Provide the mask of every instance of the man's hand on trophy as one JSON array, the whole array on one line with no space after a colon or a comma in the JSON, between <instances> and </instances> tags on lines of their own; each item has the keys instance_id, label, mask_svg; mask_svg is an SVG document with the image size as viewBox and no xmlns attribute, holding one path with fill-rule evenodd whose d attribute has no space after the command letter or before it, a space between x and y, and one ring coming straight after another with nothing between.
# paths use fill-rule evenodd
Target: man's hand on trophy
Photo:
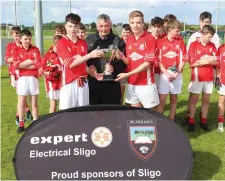
<instances>
[{"instance_id":1,"label":"man's hand on trophy","mask_svg":"<svg viewBox=\"0 0 225 181\"><path fill-rule=\"evenodd\" d=\"M128 73L121 73L119 74L118 74L116 79L114 80L118 82L119 81L123 79L125 79L130 76L129 75Z\"/></svg>"},{"instance_id":2,"label":"man's hand on trophy","mask_svg":"<svg viewBox=\"0 0 225 181\"><path fill-rule=\"evenodd\" d=\"M96 67L93 65L92 65L88 67L87 70L88 74L93 77L97 79L98 80L102 80L103 78L103 73L97 73Z\"/></svg>"},{"instance_id":3,"label":"man's hand on trophy","mask_svg":"<svg viewBox=\"0 0 225 181\"><path fill-rule=\"evenodd\" d=\"M93 50L90 54L90 57L93 58L98 58L102 57L103 53L103 51L98 49Z\"/></svg>"},{"instance_id":4,"label":"man's hand on trophy","mask_svg":"<svg viewBox=\"0 0 225 181\"><path fill-rule=\"evenodd\" d=\"M105 67L105 72L110 72L111 74L114 70L113 66L110 64L106 64Z\"/></svg>"}]
</instances>

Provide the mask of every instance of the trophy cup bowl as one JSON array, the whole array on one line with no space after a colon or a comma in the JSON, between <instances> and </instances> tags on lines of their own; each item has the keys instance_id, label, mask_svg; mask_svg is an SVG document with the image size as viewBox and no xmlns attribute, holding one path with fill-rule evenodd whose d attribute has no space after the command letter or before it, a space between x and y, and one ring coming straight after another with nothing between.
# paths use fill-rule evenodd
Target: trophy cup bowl
<instances>
[{"instance_id":1,"label":"trophy cup bowl","mask_svg":"<svg viewBox=\"0 0 225 181\"><path fill-rule=\"evenodd\" d=\"M102 72L104 72L103 79L100 81L113 81L114 79L112 73L112 72L105 70L105 66L108 64L110 64L113 57L113 49L102 49L103 53L103 55L101 59L102 63Z\"/></svg>"}]
</instances>

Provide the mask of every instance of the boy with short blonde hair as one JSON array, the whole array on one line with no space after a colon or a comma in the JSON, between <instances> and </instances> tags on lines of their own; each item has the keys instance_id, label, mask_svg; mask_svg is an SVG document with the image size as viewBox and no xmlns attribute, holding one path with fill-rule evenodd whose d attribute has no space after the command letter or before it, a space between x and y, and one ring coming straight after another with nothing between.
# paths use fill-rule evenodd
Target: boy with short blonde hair
<instances>
[{"instance_id":1,"label":"boy with short blonde hair","mask_svg":"<svg viewBox=\"0 0 225 181\"><path fill-rule=\"evenodd\" d=\"M132 11L129 16L129 22L131 29L133 33L127 40L126 49L126 53L127 57L124 56L122 52L118 51L116 53L116 57L124 62L128 67L128 73L122 73L118 75L116 81L119 81L125 78L128 78L128 84L126 92L126 97L125 102L131 106L136 107L153 108L159 104L159 101L157 89L154 78L154 63L156 60L156 41L154 37L146 31L144 31L144 16L142 12L138 11Z\"/></svg>"},{"instance_id":2,"label":"boy with short blonde hair","mask_svg":"<svg viewBox=\"0 0 225 181\"><path fill-rule=\"evenodd\" d=\"M173 120L174 121L176 113L177 103L177 95L181 93L182 87L182 72L186 61L188 60L186 52L186 48L184 42L176 39L180 32L181 26L180 22L176 20L171 20L167 22L166 30L167 32L167 36L161 39L158 44L160 67L162 73L160 74L159 89L160 104L157 108L157 112L163 113L164 108L167 98L168 94L170 94L170 112L169 119Z\"/></svg>"}]
</instances>

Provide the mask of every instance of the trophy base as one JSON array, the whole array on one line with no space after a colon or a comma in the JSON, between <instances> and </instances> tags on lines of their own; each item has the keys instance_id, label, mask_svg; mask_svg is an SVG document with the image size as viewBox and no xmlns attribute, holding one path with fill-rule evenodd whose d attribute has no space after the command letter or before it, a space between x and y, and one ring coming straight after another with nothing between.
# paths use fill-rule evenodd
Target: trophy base
<instances>
[{"instance_id":1,"label":"trophy base","mask_svg":"<svg viewBox=\"0 0 225 181\"><path fill-rule=\"evenodd\" d=\"M113 75L103 75L103 79L100 81L114 81Z\"/></svg>"}]
</instances>

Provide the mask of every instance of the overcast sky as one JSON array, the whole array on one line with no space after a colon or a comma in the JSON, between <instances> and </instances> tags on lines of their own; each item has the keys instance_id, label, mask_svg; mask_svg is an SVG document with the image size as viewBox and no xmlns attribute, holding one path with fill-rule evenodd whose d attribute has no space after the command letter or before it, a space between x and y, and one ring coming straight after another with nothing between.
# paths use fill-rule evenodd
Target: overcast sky
<instances>
[{"instance_id":1,"label":"overcast sky","mask_svg":"<svg viewBox=\"0 0 225 181\"><path fill-rule=\"evenodd\" d=\"M148 21L155 16L163 17L167 14L171 13L177 16L178 20L185 21L189 24L198 24L199 20L199 14L204 11L208 11L212 13L213 17L213 24L216 24L216 21L218 0L210 1L206 0L196 1L183 1L179 0L175 1L167 0L104 0L71 0L72 7L71 12L79 14L81 16L82 22L86 23L90 23L97 20L95 19L99 14L104 13L109 15L114 23L127 23L129 13L133 10L140 10L144 13L145 21ZM42 1L43 19L44 23L52 21L60 22L64 22L64 18L69 12L69 0L55 1L49 0L51 1ZM17 20L19 24L29 25L30 26L34 24L34 0L16 0L17 4ZM15 24L15 0L5 1L1 0L1 23L8 23ZM225 25L225 0L219 0L219 25Z\"/></svg>"}]
</instances>

